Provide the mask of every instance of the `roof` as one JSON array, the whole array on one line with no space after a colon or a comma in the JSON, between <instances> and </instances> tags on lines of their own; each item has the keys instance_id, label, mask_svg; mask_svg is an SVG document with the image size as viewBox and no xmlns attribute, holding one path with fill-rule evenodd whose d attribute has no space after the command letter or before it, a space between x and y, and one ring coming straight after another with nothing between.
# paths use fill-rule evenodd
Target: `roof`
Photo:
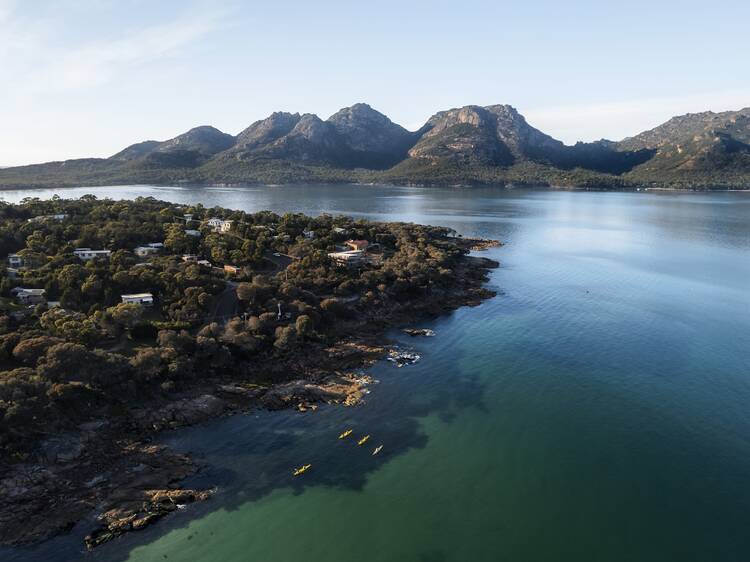
<instances>
[{"instance_id":1,"label":"roof","mask_svg":"<svg viewBox=\"0 0 750 562\"><path fill-rule=\"evenodd\" d=\"M348 258L359 257L364 256L364 252L361 250L351 250L347 251L341 251L328 253L328 256L332 258Z\"/></svg>"},{"instance_id":2,"label":"roof","mask_svg":"<svg viewBox=\"0 0 750 562\"><path fill-rule=\"evenodd\" d=\"M20 287L15 288L10 292L17 295L21 294L32 295L38 295L40 296L45 294L45 289L24 288Z\"/></svg>"},{"instance_id":3,"label":"roof","mask_svg":"<svg viewBox=\"0 0 750 562\"><path fill-rule=\"evenodd\" d=\"M123 298L153 298L153 297L152 293L139 293L137 294L124 294L120 296Z\"/></svg>"}]
</instances>

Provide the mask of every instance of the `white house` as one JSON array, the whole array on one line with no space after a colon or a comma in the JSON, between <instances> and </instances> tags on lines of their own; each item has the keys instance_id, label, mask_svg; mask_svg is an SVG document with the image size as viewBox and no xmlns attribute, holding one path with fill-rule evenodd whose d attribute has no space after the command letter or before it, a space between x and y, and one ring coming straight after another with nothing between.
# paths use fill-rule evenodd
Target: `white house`
<instances>
[{"instance_id":1,"label":"white house","mask_svg":"<svg viewBox=\"0 0 750 562\"><path fill-rule=\"evenodd\" d=\"M198 256L193 254L183 254L181 258L183 262L194 262L198 261Z\"/></svg>"},{"instance_id":2,"label":"white house","mask_svg":"<svg viewBox=\"0 0 750 562\"><path fill-rule=\"evenodd\" d=\"M201 236L201 232L198 230L191 229L187 229L184 231L186 235L195 237L199 237Z\"/></svg>"},{"instance_id":3,"label":"white house","mask_svg":"<svg viewBox=\"0 0 750 562\"><path fill-rule=\"evenodd\" d=\"M24 266L25 262L23 257L17 254L10 254L7 259L9 267L14 268L20 268Z\"/></svg>"},{"instance_id":4,"label":"white house","mask_svg":"<svg viewBox=\"0 0 750 562\"><path fill-rule=\"evenodd\" d=\"M215 232L225 233L230 231L233 224L233 220L226 220L213 217L215 218L211 218L207 221L207 225L214 229Z\"/></svg>"},{"instance_id":5,"label":"white house","mask_svg":"<svg viewBox=\"0 0 750 562\"><path fill-rule=\"evenodd\" d=\"M303 232L303 236L307 239L314 239L315 237L315 233L314 231L304 230Z\"/></svg>"},{"instance_id":6,"label":"white house","mask_svg":"<svg viewBox=\"0 0 750 562\"><path fill-rule=\"evenodd\" d=\"M339 265L356 265L362 262L365 257L364 251L358 250L348 250L350 251L330 252L327 256Z\"/></svg>"},{"instance_id":7,"label":"white house","mask_svg":"<svg viewBox=\"0 0 750 562\"><path fill-rule=\"evenodd\" d=\"M93 250L89 248L76 248L73 253L80 259L83 261L89 261L93 259L108 259L111 254L111 250Z\"/></svg>"},{"instance_id":8,"label":"white house","mask_svg":"<svg viewBox=\"0 0 750 562\"><path fill-rule=\"evenodd\" d=\"M45 293L45 289L36 289L16 287L11 292L21 304L38 304L46 302Z\"/></svg>"},{"instance_id":9,"label":"white house","mask_svg":"<svg viewBox=\"0 0 750 562\"><path fill-rule=\"evenodd\" d=\"M146 257L150 255L154 255L160 252L161 248L154 246L149 245L145 246L140 246L135 248L134 251L135 255L142 257Z\"/></svg>"},{"instance_id":10,"label":"white house","mask_svg":"<svg viewBox=\"0 0 750 562\"><path fill-rule=\"evenodd\" d=\"M154 301L152 293L139 293L137 294L125 294L121 295L122 303L129 304L137 304L143 306L148 307L152 306Z\"/></svg>"},{"instance_id":11,"label":"white house","mask_svg":"<svg viewBox=\"0 0 750 562\"><path fill-rule=\"evenodd\" d=\"M31 218L26 221L30 223L35 223L42 222L48 220L52 220L61 221L67 218L68 214L54 214L50 215L44 215Z\"/></svg>"}]
</instances>

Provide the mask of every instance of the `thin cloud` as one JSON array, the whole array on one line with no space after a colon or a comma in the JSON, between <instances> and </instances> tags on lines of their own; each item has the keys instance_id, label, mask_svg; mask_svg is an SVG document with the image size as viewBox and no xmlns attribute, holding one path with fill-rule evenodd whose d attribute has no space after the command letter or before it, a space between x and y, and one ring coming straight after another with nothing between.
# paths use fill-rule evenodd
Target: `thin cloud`
<instances>
[{"instance_id":1,"label":"thin cloud","mask_svg":"<svg viewBox=\"0 0 750 562\"><path fill-rule=\"evenodd\" d=\"M55 45L54 29L55 22L37 22L32 26L28 26L18 18L13 18L13 3L6 0L0 0L0 33L4 37L0 42L0 62L6 69L6 75L14 86L14 93L24 95L40 93L68 92L97 86L112 80L125 68L175 55L198 39L222 27L229 12L210 8L192 8L171 21L145 27L105 41L91 41L81 45L61 47Z\"/></svg>"}]
</instances>

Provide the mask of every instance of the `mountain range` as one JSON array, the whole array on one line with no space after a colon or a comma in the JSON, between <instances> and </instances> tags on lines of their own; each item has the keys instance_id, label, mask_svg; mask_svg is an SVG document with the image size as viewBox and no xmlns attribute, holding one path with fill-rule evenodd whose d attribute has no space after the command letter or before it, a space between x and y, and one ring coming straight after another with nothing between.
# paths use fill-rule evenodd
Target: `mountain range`
<instances>
[{"instance_id":1,"label":"mountain range","mask_svg":"<svg viewBox=\"0 0 750 562\"><path fill-rule=\"evenodd\" d=\"M376 182L415 185L533 185L611 189L643 187L708 188L750 188L750 108L719 113L709 112L680 115L653 129L617 142L606 140L566 145L530 125L512 105L468 106L437 112L418 131L408 131L365 103L342 109L324 121L314 114L277 112L256 122L234 136L210 126L199 126L166 141L149 140L129 146L109 158L90 158L0 169L0 186L7 187L125 184L130 183L217 183L228 184L326 182Z\"/></svg>"}]
</instances>

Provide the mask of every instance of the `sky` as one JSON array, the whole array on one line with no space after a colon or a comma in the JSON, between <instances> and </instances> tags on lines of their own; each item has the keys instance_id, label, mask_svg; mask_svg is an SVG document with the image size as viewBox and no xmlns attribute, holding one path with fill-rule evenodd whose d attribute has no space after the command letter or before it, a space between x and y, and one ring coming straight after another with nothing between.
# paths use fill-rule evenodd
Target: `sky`
<instances>
[{"instance_id":1,"label":"sky","mask_svg":"<svg viewBox=\"0 0 750 562\"><path fill-rule=\"evenodd\" d=\"M165 140L198 125L212 125L233 135L274 111L311 112L325 118L343 107L364 101L412 131L418 128L436 111L466 105L512 104L536 127L567 143L605 138L618 140L655 126L674 115L709 110L717 111L750 107L750 1L631 0L627 2L538 0L511 1L349 1L65 0L0 0L0 167L83 157L106 157L135 142L148 139Z\"/></svg>"}]
</instances>

